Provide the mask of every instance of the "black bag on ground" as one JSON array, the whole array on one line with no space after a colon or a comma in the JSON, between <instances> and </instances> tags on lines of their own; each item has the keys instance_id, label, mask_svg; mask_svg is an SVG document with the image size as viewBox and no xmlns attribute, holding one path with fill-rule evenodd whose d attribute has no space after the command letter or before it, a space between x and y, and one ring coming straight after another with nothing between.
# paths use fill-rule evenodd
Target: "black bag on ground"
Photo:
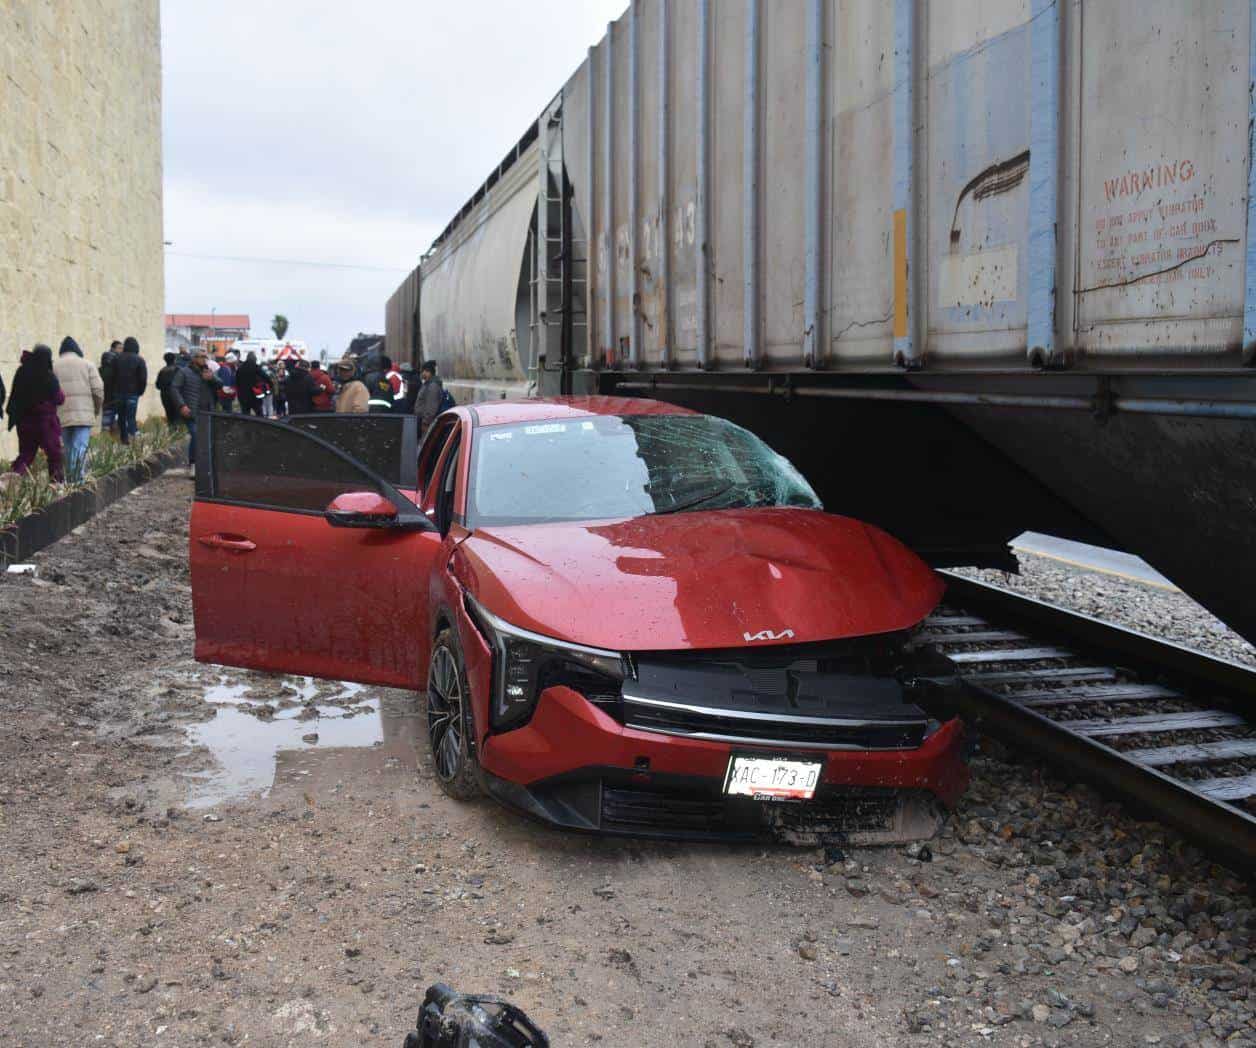
<instances>
[{"instance_id":1,"label":"black bag on ground","mask_svg":"<svg viewBox=\"0 0 1256 1048\"><path fill-rule=\"evenodd\" d=\"M549 1048L549 1038L515 1005L494 997L460 995L446 985L438 983L429 987L417 1020L417 1029L407 1034L403 1048Z\"/></svg>"}]
</instances>

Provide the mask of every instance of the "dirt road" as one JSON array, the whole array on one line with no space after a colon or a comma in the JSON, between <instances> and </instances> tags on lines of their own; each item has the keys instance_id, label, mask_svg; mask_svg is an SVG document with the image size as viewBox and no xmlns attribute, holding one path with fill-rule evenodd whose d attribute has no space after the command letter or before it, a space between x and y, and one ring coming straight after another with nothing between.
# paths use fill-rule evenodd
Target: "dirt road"
<instances>
[{"instance_id":1,"label":"dirt road","mask_svg":"<svg viewBox=\"0 0 1256 1048\"><path fill-rule=\"evenodd\" d=\"M458 806L440 793L412 742L422 736L410 695L240 673L194 664L185 550L190 480L157 479L44 553L38 577L0 577L0 1045L399 1045L430 982L510 996L547 1030L556 1046L585 1045L1256 1044L1252 895L1156 824L1138 824L1084 790L992 753L977 758L974 787L926 862L898 850L858 850L842 858L812 850L666 845L559 835L486 802Z\"/></svg>"}]
</instances>

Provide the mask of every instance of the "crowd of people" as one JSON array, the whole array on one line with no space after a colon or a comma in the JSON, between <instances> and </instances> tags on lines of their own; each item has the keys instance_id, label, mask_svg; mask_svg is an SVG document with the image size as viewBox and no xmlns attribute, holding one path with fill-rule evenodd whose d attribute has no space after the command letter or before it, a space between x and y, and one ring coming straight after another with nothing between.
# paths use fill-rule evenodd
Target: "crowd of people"
<instances>
[{"instance_id":1,"label":"crowd of people","mask_svg":"<svg viewBox=\"0 0 1256 1048\"><path fill-rule=\"evenodd\" d=\"M23 353L9 391L0 377L0 417L7 411L9 431L17 431L19 450L11 469L20 476L28 473L39 451L44 451L53 481L76 483L84 477L91 432L98 422L124 444L136 433L138 401L147 388L147 369L135 337L113 342L98 367L88 362L76 340L68 335L62 341L55 361L50 347L42 343Z\"/></svg>"},{"instance_id":2,"label":"crowd of people","mask_svg":"<svg viewBox=\"0 0 1256 1048\"><path fill-rule=\"evenodd\" d=\"M186 426L189 436L189 462L194 463L198 413L209 411L235 412L273 418L324 412L351 413L417 413L421 432L454 401L443 389L435 362L425 362L418 373L396 368L387 356L378 356L364 363L353 357L336 362L330 374L318 361L293 358L264 364L250 351L242 362L234 351L217 361L201 346L178 352L167 352L154 382L169 424ZM73 337L64 337L55 361L50 347L41 343L24 352L8 392L0 376L0 417L8 413L8 429L17 431L19 450L11 470L20 475L28 473L39 451L43 449L53 481L76 483L85 476L90 436L96 425L126 445L136 433L138 404L148 385L148 369L135 337L112 342L97 366L90 363Z\"/></svg>"}]
</instances>

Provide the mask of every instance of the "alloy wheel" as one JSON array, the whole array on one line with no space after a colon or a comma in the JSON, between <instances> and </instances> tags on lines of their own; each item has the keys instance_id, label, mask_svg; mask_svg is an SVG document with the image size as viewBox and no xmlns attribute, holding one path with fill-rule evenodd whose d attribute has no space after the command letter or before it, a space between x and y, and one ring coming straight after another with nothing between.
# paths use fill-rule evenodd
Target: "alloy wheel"
<instances>
[{"instance_id":1,"label":"alloy wheel","mask_svg":"<svg viewBox=\"0 0 1256 1048\"><path fill-rule=\"evenodd\" d=\"M439 646L433 654L428 687L427 716L430 752L433 756L438 777L447 782L452 780L459 774L463 760L463 699L459 670L452 653L447 646Z\"/></svg>"}]
</instances>

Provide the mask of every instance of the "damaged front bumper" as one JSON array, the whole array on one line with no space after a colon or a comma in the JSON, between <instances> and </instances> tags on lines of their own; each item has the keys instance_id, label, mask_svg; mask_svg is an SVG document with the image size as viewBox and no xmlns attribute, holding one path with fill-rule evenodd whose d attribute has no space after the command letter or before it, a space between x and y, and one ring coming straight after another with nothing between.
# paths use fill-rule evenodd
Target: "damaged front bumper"
<instances>
[{"instance_id":1,"label":"damaged front bumper","mask_svg":"<svg viewBox=\"0 0 1256 1048\"><path fill-rule=\"evenodd\" d=\"M877 845L925 839L933 835L968 783L965 732L961 721L951 720L933 730L918 746L906 749L806 750L806 758L825 762L820 781L812 800L767 802L722 792L731 754L746 752L746 745L668 735L624 726L569 688L547 690L528 726L486 739L480 754L485 789L500 802L550 824L587 832L655 838L738 841L771 840L803 845L834 843Z\"/></svg>"},{"instance_id":2,"label":"damaged front bumper","mask_svg":"<svg viewBox=\"0 0 1256 1048\"><path fill-rule=\"evenodd\" d=\"M718 783L697 777L656 776L645 782L641 776L615 768L586 768L561 779L523 786L486 774L485 787L493 797L510 807L552 825L580 831L645 838L739 842L772 841L803 846L842 844L857 846L904 843L933 837L942 824L946 809L927 791L871 787L820 787L812 801L766 802L722 795Z\"/></svg>"}]
</instances>

